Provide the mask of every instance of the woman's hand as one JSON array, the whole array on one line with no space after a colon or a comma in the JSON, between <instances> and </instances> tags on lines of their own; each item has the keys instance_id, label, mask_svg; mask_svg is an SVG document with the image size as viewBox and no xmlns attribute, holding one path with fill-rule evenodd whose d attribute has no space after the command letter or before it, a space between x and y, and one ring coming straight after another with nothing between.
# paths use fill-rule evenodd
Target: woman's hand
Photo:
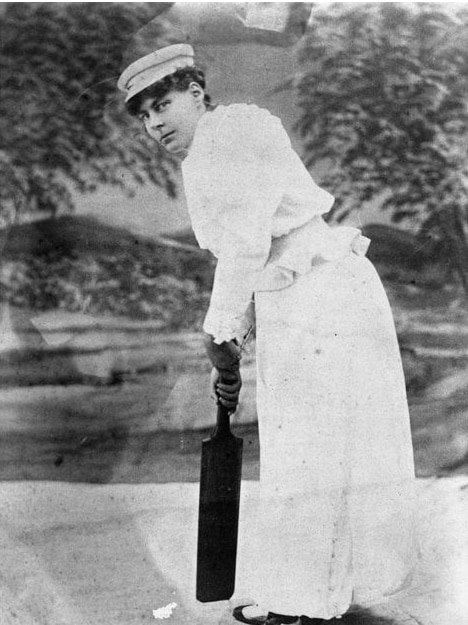
<instances>
[{"instance_id":1,"label":"woman's hand","mask_svg":"<svg viewBox=\"0 0 468 625\"><path fill-rule=\"evenodd\" d=\"M227 408L230 414L234 413L237 408L239 401L239 396L242 384L240 371L232 372L224 371L220 372L217 368L213 367L211 374L211 379L210 383L211 389L210 397Z\"/></svg>"},{"instance_id":2,"label":"woman's hand","mask_svg":"<svg viewBox=\"0 0 468 625\"><path fill-rule=\"evenodd\" d=\"M224 371L231 372L235 372L239 370L241 355L241 349L237 343L233 340L219 344L215 343L212 336L208 334L204 334L204 343L207 354L213 366L224 373Z\"/></svg>"}]
</instances>

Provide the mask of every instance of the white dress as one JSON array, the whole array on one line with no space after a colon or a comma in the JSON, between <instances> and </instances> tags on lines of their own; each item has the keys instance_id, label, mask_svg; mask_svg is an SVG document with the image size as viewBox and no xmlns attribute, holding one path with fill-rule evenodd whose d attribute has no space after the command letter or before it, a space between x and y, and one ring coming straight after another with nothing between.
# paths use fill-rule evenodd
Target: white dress
<instances>
[{"instance_id":1,"label":"white dress","mask_svg":"<svg viewBox=\"0 0 468 625\"><path fill-rule=\"evenodd\" d=\"M321 217L333 205L333 197L315 184L295 152L279 120L257 106L237 104L219 107L201 116L188 156L182 164L186 196L194 231L201 247L209 249L218 259L211 301L204 328L218 343L243 336L255 312L257 345L257 407L260 437L260 491L256 537L238 559L251 563L251 597L271 611L328 619L344 613L350 606L378 604L405 586L414 565L413 508L414 467L404 379L392 316L383 287L365 252L369 242L355 228L330 228Z\"/></svg>"}]
</instances>

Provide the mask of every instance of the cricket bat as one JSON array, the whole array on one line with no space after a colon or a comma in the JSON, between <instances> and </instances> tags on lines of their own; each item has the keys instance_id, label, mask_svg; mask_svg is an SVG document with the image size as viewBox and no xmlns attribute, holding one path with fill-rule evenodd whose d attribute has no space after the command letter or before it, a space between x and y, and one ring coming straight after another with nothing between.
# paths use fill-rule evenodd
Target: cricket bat
<instances>
[{"instance_id":1,"label":"cricket bat","mask_svg":"<svg viewBox=\"0 0 468 625\"><path fill-rule=\"evenodd\" d=\"M197 563L196 596L200 602L212 602L230 599L234 592L236 563L243 440L233 435L230 429L230 419L228 410L218 403L216 426L210 438L203 440L202 445L199 508Z\"/></svg>"}]
</instances>

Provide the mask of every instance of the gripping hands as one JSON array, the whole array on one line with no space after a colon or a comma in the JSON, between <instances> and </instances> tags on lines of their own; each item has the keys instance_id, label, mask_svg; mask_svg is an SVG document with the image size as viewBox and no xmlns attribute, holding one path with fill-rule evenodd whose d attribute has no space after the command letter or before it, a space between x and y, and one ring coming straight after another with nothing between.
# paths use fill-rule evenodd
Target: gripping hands
<instances>
[{"instance_id":1,"label":"gripping hands","mask_svg":"<svg viewBox=\"0 0 468 625\"><path fill-rule=\"evenodd\" d=\"M219 344L214 343L212 335L206 334L204 340L205 347L208 357L213 365L213 369L211 375L211 395L215 400L223 405L232 413L236 410L239 400L239 395L242 384L240 370L241 349L237 343L233 340Z\"/></svg>"}]
</instances>

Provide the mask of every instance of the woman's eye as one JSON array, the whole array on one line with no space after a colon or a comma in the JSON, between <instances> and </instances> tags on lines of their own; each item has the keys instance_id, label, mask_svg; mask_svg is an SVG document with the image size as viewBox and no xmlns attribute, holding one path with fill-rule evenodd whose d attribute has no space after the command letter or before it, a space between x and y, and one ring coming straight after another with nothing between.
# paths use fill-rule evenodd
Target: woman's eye
<instances>
[{"instance_id":1,"label":"woman's eye","mask_svg":"<svg viewBox=\"0 0 468 625\"><path fill-rule=\"evenodd\" d=\"M161 112L167 106L168 102L169 101L164 101L157 103L154 107L155 111L157 112Z\"/></svg>"}]
</instances>

